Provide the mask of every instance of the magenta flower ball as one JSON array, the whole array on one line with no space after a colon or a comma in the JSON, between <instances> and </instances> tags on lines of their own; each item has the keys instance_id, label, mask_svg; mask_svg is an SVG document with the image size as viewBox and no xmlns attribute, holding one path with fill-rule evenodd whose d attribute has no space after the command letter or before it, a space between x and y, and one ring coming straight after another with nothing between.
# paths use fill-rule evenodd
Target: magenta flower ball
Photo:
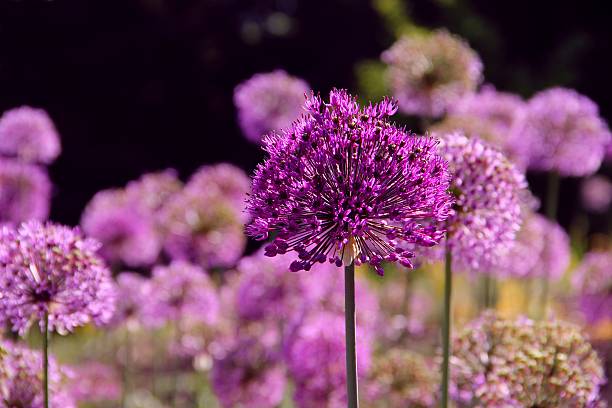
<instances>
[{"instance_id":1,"label":"magenta flower ball","mask_svg":"<svg viewBox=\"0 0 612 408\"><path fill-rule=\"evenodd\" d=\"M33 220L46 220L49 213L52 188L51 183L45 170L37 166L8 159L0 159L0 223L17 224L24 221Z\"/></svg>"}]
</instances>

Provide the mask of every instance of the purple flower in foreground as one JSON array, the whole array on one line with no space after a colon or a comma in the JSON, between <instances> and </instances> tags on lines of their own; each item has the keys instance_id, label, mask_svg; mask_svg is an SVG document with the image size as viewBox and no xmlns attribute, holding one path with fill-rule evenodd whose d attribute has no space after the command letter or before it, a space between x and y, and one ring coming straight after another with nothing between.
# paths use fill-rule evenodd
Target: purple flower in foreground
<instances>
[{"instance_id":1,"label":"purple flower in foreground","mask_svg":"<svg viewBox=\"0 0 612 408\"><path fill-rule=\"evenodd\" d=\"M344 339L345 337L344 320L341 314L325 312L313 313L297 323L295 331L290 335L285 343L285 357L290 375L295 384L294 401L299 408L316 408L320 407L335 408L347 407L346 386L345 347ZM370 364L370 346L368 341L358 341L357 346L357 362L359 375L365 377ZM356 335L360 335L360 327L358 326Z\"/></svg>"},{"instance_id":2,"label":"purple flower in foreground","mask_svg":"<svg viewBox=\"0 0 612 408\"><path fill-rule=\"evenodd\" d=\"M469 139L460 133L442 135L439 151L443 158L448 161L450 171L455 175L450 188L456 198L454 213L447 221L448 238L454 261L463 269L484 272L489 272L492 267L499 263L500 259L510 248L520 227L521 219L521 207L527 185L523 174L516 169L503 154L477 139Z\"/></svg>"},{"instance_id":3,"label":"purple flower in foreground","mask_svg":"<svg viewBox=\"0 0 612 408\"><path fill-rule=\"evenodd\" d=\"M10 223L15 224L32 219L43 220L48 217L52 186L47 174L44 170L34 165L19 162L14 160L0 159L0 223Z\"/></svg>"},{"instance_id":4,"label":"purple flower in foreground","mask_svg":"<svg viewBox=\"0 0 612 408\"><path fill-rule=\"evenodd\" d=\"M611 320L612 302L612 250L607 251L591 252L587 254L575 272L572 280L575 291L578 297L579 306L581 310L588 322L593 323L606 319Z\"/></svg>"},{"instance_id":5,"label":"purple flower in foreground","mask_svg":"<svg viewBox=\"0 0 612 408\"><path fill-rule=\"evenodd\" d=\"M155 220L151 213L138 202L132 199L122 190L105 190L97 193L87 205L82 215L81 224L85 233L101 242L102 246L100 253L111 264L121 262L133 267L151 265L157 260L161 249L161 237L156 227Z\"/></svg>"},{"instance_id":6,"label":"purple flower in foreground","mask_svg":"<svg viewBox=\"0 0 612 408\"><path fill-rule=\"evenodd\" d=\"M390 124L388 117L396 112L397 106L389 100L361 109L353 97L342 90L332 90L328 104L315 95L306 101L306 115L280 134L270 133L263 142L269 157L256 170L247 207L254 219L247 229L248 235L265 240L271 232L277 234L273 242L265 247L269 257L295 250L300 258L291 264L291 271L309 270L314 263L329 261L341 265L369 263L382 275L382 261L397 261L410 268L413 254L400 248L401 241L426 246L436 245L444 231L421 225L422 220L443 220L447 217L452 201L447 191L450 178L444 161L435 153L436 141L430 138L412 135Z\"/></svg>"},{"instance_id":7,"label":"purple flower in foreground","mask_svg":"<svg viewBox=\"0 0 612 408\"><path fill-rule=\"evenodd\" d=\"M196 265L181 261L174 261L168 266L156 266L153 270L149 289L142 310L145 322L152 326L159 326L173 322L179 325L183 321L196 321L211 325L215 324L219 317L219 301L216 289L206 273L202 268Z\"/></svg>"},{"instance_id":8,"label":"purple flower in foreground","mask_svg":"<svg viewBox=\"0 0 612 408\"><path fill-rule=\"evenodd\" d=\"M211 375L211 380L214 392L224 408L239 407L270 408L279 406L283 398L286 380L285 371L276 353L259 339L246 337L238 339L230 346L214 359Z\"/></svg>"},{"instance_id":9,"label":"purple flower in foreground","mask_svg":"<svg viewBox=\"0 0 612 408\"><path fill-rule=\"evenodd\" d=\"M569 236L560 225L537 213L531 213L526 216L514 242L509 251L504 257L499 270L501 274L521 278L545 277L554 281L560 279L569 266L571 249Z\"/></svg>"},{"instance_id":10,"label":"purple flower in foreground","mask_svg":"<svg viewBox=\"0 0 612 408\"><path fill-rule=\"evenodd\" d=\"M293 121L297 119L302 112L302 107L305 96L310 89L306 82L298 78L288 75L285 71L278 70L268 73L259 73L237 86L234 92L234 103L238 111L238 117L241 129L247 138L253 142L261 143L262 137L267 133L274 130L279 130L290 126Z\"/></svg>"},{"instance_id":11,"label":"purple flower in foreground","mask_svg":"<svg viewBox=\"0 0 612 408\"><path fill-rule=\"evenodd\" d=\"M0 231L0 321L10 322L14 330L24 335L34 320L39 320L42 329L45 312L49 314L49 330L63 334L92 321L99 324L108 322L114 313L115 287L109 271L97 254L99 243L91 239L84 238L78 230L50 223L46 224L32 221L20 225L16 230L4 226Z\"/></svg>"},{"instance_id":12,"label":"purple flower in foreground","mask_svg":"<svg viewBox=\"0 0 612 408\"><path fill-rule=\"evenodd\" d=\"M60 153L61 148L58 134L52 121L44 110L24 106L4 112L0 119L0 154L18 158L30 162L50 163L55 160Z\"/></svg>"},{"instance_id":13,"label":"purple flower in foreground","mask_svg":"<svg viewBox=\"0 0 612 408\"><path fill-rule=\"evenodd\" d=\"M482 62L476 53L461 39L445 31L441 30L428 34L421 34L402 37L389 49L382 54L382 61L389 65L387 75L389 84L394 95L399 101L400 109L403 113L430 116L440 116L464 96L475 91L482 78Z\"/></svg>"},{"instance_id":14,"label":"purple flower in foreground","mask_svg":"<svg viewBox=\"0 0 612 408\"><path fill-rule=\"evenodd\" d=\"M590 211L598 213L605 213L609 208L612 201L612 183L606 176L600 175L595 175L584 180L581 185L581 197L583 206Z\"/></svg>"},{"instance_id":15,"label":"purple flower in foreground","mask_svg":"<svg viewBox=\"0 0 612 408\"><path fill-rule=\"evenodd\" d=\"M6 354L0 356L0 402L0 408L15 408L19 407L30 408L44 408L43 395L43 388L41 372L43 363L41 353L30 350L22 346L4 341L0 341L0 353L3 349ZM69 392L67 386L67 377L70 373L58 366L54 359L50 356L49 368L50 407L76 408L76 404Z\"/></svg>"},{"instance_id":16,"label":"purple flower in foreground","mask_svg":"<svg viewBox=\"0 0 612 408\"><path fill-rule=\"evenodd\" d=\"M544 407L548 408L567 407L589 407L598 400L599 388L605 381L602 363L583 334L580 327L560 321L534 321L524 318L513 320L502 319L491 313L486 313L459 332L453 343L453 355L451 359L453 385L451 389L460 407Z\"/></svg>"},{"instance_id":17,"label":"purple flower in foreground","mask_svg":"<svg viewBox=\"0 0 612 408\"><path fill-rule=\"evenodd\" d=\"M610 132L606 124L600 116L597 105L590 99L570 89L558 88L553 88L537 93L528 102L525 116L515 128L516 136L526 147L530 153L530 168L535 170L556 171L563 176L586 176L594 173L600 166L605 154L605 149L611 139Z\"/></svg>"},{"instance_id":18,"label":"purple flower in foreground","mask_svg":"<svg viewBox=\"0 0 612 408\"><path fill-rule=\"evenodd\" d=\"M114 401L120 399L121 391L120 376L113 367L96 361L92 361L71 367L72 377L70 384L70 395L77 401L81 403L86 402L91 402Z\"/></svg>"}]
</instances>

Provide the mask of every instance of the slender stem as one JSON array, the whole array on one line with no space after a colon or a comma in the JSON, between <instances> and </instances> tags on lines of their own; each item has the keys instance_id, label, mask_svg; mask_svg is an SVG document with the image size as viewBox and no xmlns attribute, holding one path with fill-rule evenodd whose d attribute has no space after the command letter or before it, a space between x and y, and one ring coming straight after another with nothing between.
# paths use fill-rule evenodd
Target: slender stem
<instances>
[{"instance_id":1,"label":"slender stem","mask_svg":"<svg viewBox=\"0 0 612 408\"><path fill-rule=\"evenodd\" d=\"M558 206L558 200L560 184L560 178L558 173L554 171L550 171L548 179L547 197L546 204L546 214L549 219L556 222ZM541 319L545 317L547 312L550 285L548 271L546 271L543 278L540 305L540 309L538 314L538 318Z\"/></svg>"},{"instance_id":2,"label":"slender stem","mask_svg":"<svg viewBox=\"0 0 612 408\"><path fill-rule=\"evenodd\" d=\"M122 383L121 406L122 408L126 407L128 391L129 391L130 370L131 358L131 342L129 328L127 327L125 328L124 347L124 356L122 378Z\"/></svg>"},{"instance_id":3,"label":"slender stem","mask_svg":"<svg viewBox=\"0 0 612 408\"><path fill-rule=\"evenodd\" d=\"M356 365L356 336L355 329L356 325L355 302L355 268L353 262L349 266L345 266L345 321L346 327L345 331L346 337L346 368L347 386L348 408L359 408L358 395L357 367Z\"/></svg>"},{"instance_id":4,"label":"slender stem","mask_svg":"<svg viewBox=\"0 0 612 408\"><path fill-rule=\"evenodd\" d=\"M448 244L448 238L447 240L445 254L444 296L444 304L442 328L443 352L442 377L441 390L441 408L448 408L449 371L450 346L451 310L452 276L452 260L451 251Z\"/></svg>"},{"instance_id":5,"label":"slender stem","mask_svg":"<svg viewBox=\"0 0 612 408\"><path fill-rule=\"evenodd\" d=\"M49 398L48 375L49 368L48 347L48 332L49 320L48 311L45 311L43 321L43 336L42 340L43 356L43 385L44 403L44 407L49 408Z\"/></svg>"}]
</instances>

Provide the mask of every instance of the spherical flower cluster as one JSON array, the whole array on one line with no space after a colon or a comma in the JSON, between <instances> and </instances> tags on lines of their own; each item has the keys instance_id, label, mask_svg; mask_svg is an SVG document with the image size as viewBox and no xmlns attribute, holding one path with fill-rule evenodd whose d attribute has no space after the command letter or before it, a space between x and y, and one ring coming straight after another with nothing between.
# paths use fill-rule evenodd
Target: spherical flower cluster
<instances>
[{"instance_id":1,"label":"spherical flower cluster","mask_svg":"<svg viewBox=\"0 0 612 408\"><path fill-rule=\"evenodd\" d=\"M82 215L81 224L85 232L102 243L101 254L109 263L114 264L121 262L133 267L150 265L156 261L159 255L162 243L154 219L146 207L122 190L116 190L106 190L98 192L87 205Z\"/></svg>"},{"instance_id":2,"label":"spherical flower cluster","mask_svg":"<svg viewBox=\"0 0 612 408\"><path fill-rule=\"evenodd\" d=\"M216 289L203 269L199 266L182 261L174 261L168 266L156 266L153 270L148 295L142 307L143 319L147 325L158 327L173 322L180 325L181 321L196 321L210 325L215 324L219 316L219 301Z\"/></svg>"},{"instance_id":3,"label":"spherical flower cluster","mask_svg":"<svg viewBox=\"0 0 612 408\"><path fill-rule=\"evenodd\" d=\"M308 270L316 263L329 261L341 265L369 263L382 275L382 261L398 262L410 268L413 254L400 248L400 242L426 246L436 245L444 231L423 225L421 221L434 219L440 221L447 217L452 201L447 191L450 178L444 161L435 154L436 140L412 135L390 124L388 117L396 112L397 106L389 100L361 109L354 98L345 91L332 90L328 104L318 96L311 96L305 104L306 115L280 134L272 133L263 140L269 157L256 170L247 207L254 219L247 229L249 235L262 240L276 232L275 240L265 248L269 257L295 250L300 258L291 264L291 271Z\"/></svg>"},{"instance_id":4,"label":"spherical flower cluster","mask_svg":"<svg viewBox=\"0 0 612 408\"><path fill-rule=\"evenodd\" d=\"M285 344L285 357L291 377L295 384L294 400L298 408L313 408L317 407L340 408L347 406L346 390L345 339L344 319L341 314L324 312L312 314L297 324L296 329L288 338ZM358 341L356 350L358 374L365 379L370 363L370 344L366 341ZM359 325L357 329L358 339L361 335Z\"/></svg>"},{"instance_id":5,"label":"spherical flower cluster","mask_svg":"<svg viewBox=\"0 0 612 408\"><path fill-rule=\"evenodd\" d=\"M3 226L0 230L0 322L9 322L13 329L22 335L26 333L33 320L38 320L42 329L45 314L48 314L49 330L63 334L89 322L104 323L108 322L114 313L115 299L115 287L109 271L97 254L100 245L96 241L83 237L79 230L53 224L44 224L32 221L20 225L17 230Z\"/></svg>"},{"instance_id":6,"label":"spherical flower cluster","mask_svg":"<svg viewBox=\"0 0 612 408\"><path fill-rule=\"evenodd\" d=\"M0 378L2 382L0 386L0 408L13 408L17 407L38 408L44 408L41 368L43 363L41 354L18 345L4 341L0 341L0 350L4 349L5 354L0 361ZM64 369L60 368L53 357L49 357L49 379L50 407L76 408L76 404L67 387L67 378L70 373Z\"/></svg>"},{"instance_id":7,"label":"spherical flower cluster","mask_svg":"<svg viewBox=\"0 0 612 408\"><path fill-rule=\"evenodd\" d=\"M600 116L597 105L590 99L570 89L558 88L553 88L538 93L529 100L527 105L526 114L514 130L530 153L530 168L536 170L555 171L564 176L586 176L594 173L600 166L605 154L605 149L611 139L610 132L606 124Z\"/></svg>"},{"instance_id":8,"label":"spherical flower cluster","mask_svg":"<svg viewBox=\"0 0 612 408\"><path fill-rule=\"evenodd\" d=\"M15 224L32 219L37 220L45 220L49 215L51 192L52 188L51 183L46 172L37 166L12 160L0 159L0 223L8 223Z\"/></svg>"},{"instance_id":9,"label":"spherical flower cluster","mask_svg":"<svg viewBox=\"0 0 612 408\"><path fill-rule=\"evenodd\" d=\"M553 280L560 279L569 266L571 249L569 236L560 225L537 213L530 213L525 216L520 230L517 235L516 239L497 270L503 275L521 278L544 277Z\"/></svg>"},{"instance_id":10,"label":"spherical flower cluster","mask_svg":"<svg viewBox=\"0 0 612 408\"><path fill-rule=\"evenodd\" d=\"M602 365L597 355L583 335L580 327L558 321L533 321L525 318L506 320L487 312L463 329L453 341L453 354L451 358L452 394L459 403L472 407L586 407L598 400L599 388L605 381Z\"/></svg>"},{"instance_id":11,"label":"spherical flower cluster","mask_svg":"<svg viewBox=\"0 0 612 408\"><path fill-rule=\"evenodd\" d=\"M129 198L137 202L145 208L152 212L158 211L166 202L171 197L182 189L183 183L178 179L177 172L171 168L165 170L151 173L147 173L143 175L138 179L127 184L126 193Z\"/></svg>"},{"instance_id":12,"label":"spherical flower cluster","mask_svg":"<svg viewBox=\"0 0 612 408\"><path fill-rule=\"evenodd\" d=\"M434 407L439 385L438 370L422 356L414 352L398 349L392 349L375 358L373 362L365 389L370 408L402 408L406 407L421 408Z\"/></svg>"},{"instance_id":13,"label":"spherical flower cluster","mask_svg":"<svg viewBox=\"0 0 612 408\"><path fill-rule=\"evenodd\" d=\"M285 370L279 360L279 356L270 347L262 343L261 339L246 337L237 340L219 355L215 357L211 374L211 380L214 392L219 399L223 407L242 407L265 408L278 406L283 398L286 380Z\"/></svg>"},{"instance_id":14,"label":"spherical flower cluster","mask_svg":"<svg viewBox=\"0 0 612 408\"><path fill-rule=\"evenodd\" d=\"M284 70L277 70L272 72L256 74L251 78L237 86L234 92L234 103L237 109L240 126L246 137L253 142L260 143L264 134L274 130L279 130L289 126L300 116L305 96L311 88L304 80L288 75Z\"/></svg>"},{"instance_id":15,"label":"spherical flower cluster","mask_svg":"<svg viewBox=\"0 0 612 408\"><path fill-rule=\"evenodd\" d=\"M130 327L134 327L140 324L142 316L141 308L147 302L150 290L149 280L138 274L131 272L122 272L116 278L117 286L117 293L116 310L112 319L111 324L115 326L125 323Z\"/></svg>"},{"instance_id":16,"label":"spherical flower cluster","mask_svg":"<svg viewBox=\"0 0 612 408\"><path fill-rule=\"evenodd\" d=\"M451 107L449 114L444 120L433 125L430 129L438 133L448 133L461 130L467 137L477 137L499 149L519 168L525 169L529 159L525 144L512 129L521 119L525 111L525 103L519 96L509 93L496 91L493 86L484 86L479 93L470 94L464 97Z\"/></svg>"},{"instance_id":17,"label":"spherical flower cluster","mask_svg":"<svg viewBox=\"0 0 612 408\"><path fill-rule=\"evenodd\" d=\"M604 213L609 209L612 202L612 182L606 177L602 175L596 175L583 180L581 187L581 191L582 205L588 210L597 213Z\"/></svg>"},{"instance_id":18,"label":"spherical flower cluster","mask_svg":"<svg viewBox=\"0 0 612 408\"><path fill-rule=\"evenodd\" d=\"M588 253L574 273L572 280L577 296L580 308L588 322L593 323L607 319L612 319L610 312L612 309L612 250L606 251L597 251Z\"/></svg>"},{"instance_id":19,"label":"spherical flower cluster","mask_svg":"<svg viewBox=\"0 0 612 408\"><path fill-rule=\"evenodd\" d=\"M382 54L382 61L389 65L387 73L389 85L394 95L399 101L400 110L408 114L431 116L439 116L443 114L464 96L475 91L482 78L482 62L476 53L461 39L445 31L436 31L430 34L407 36L402 37L389 49Z\"/></svg>"},{"instance_id":20,"label":"spherical flower cluster","mask_svg":"<svg viewBox=\"0 0 612 408\"><path fill-rule=\"evenodd\" d=\"M121 385L119 380L120 376L113 367L99 362L91 361L80 365L71 367L70 396L80 403L89 403L109 401L115 401L119 399L121 394Z\"/></svg>"},{"instance_id":21,"label":"spherical flower cluster","mask_svg":"<svg viewBox=\"0 0 612 408\"><path fill-rule=\"evenodd\" d=\"M59 136L52 121L44 110L24 106L4 112L0 119L0 154L11 157L15 157L28 162L50 163L56 159L61 150Z\"/></svg>"},{"instance_id":22,"label":"spherical flower cluster","mask_svg":"<svg viewBox=\"0 0 612 408\"><path fill-rule=\"evenodd\" d=\"M511 247L521 223L521 206L526 186L524 175L515 168L502 153L477 139L469 139L460 132L442 135L439 151L443 158L448 161L450 170L454 176L450 189L456 197L455 212L447 221L447 235L454 262L462 268L474 271L487 272L498 263L506 251Z\"/></svg>"}]
</instances>

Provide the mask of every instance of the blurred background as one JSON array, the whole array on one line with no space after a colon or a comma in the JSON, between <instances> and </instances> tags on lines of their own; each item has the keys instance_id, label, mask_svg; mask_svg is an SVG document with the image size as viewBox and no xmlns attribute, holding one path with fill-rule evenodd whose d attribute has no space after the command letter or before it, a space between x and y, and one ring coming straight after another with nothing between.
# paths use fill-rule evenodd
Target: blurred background
<instances>
[{"instance_id":1,"label":"blurred background","mask_svg":"<svg viewBox=\"0 0 612 408\"><path fill-rule=\"evenodd\" d=\"M570 86L598 103L603 117L609 121L612 113L612 87L609 80L612 62L607 42L612 36L605 2L587 0L579 2L556 2L460 0L328 0L324 1L152 0L0 0L0 112L23 104L46 109L61 133L63 153L50 169L55 186L51 220L76 225L84 206L97 190L123 185L146 171L173 167L185 178L203 163L229 161L250 172L263 156L258 146L245 140L238 126L232 96L235 85L255 74L279 68L304 79L316 90L326 94L332 87L344 87L366 98L380 98L381 89L370 77L377 73L379 56L404 31L419 26L431 28L444 27L467 40L483 59L486 82L526 97L551 85ZM567 228L575 217L578 180L563 179L559 220ZM605 213L590 220L592 232L605 231ZM544 180L530 174L530 186L537 194L544 189ZM408 121L408 125L419 132L418 125ZM611 174L609 166L599 171Z\"/></svg>"}]
</instances>

